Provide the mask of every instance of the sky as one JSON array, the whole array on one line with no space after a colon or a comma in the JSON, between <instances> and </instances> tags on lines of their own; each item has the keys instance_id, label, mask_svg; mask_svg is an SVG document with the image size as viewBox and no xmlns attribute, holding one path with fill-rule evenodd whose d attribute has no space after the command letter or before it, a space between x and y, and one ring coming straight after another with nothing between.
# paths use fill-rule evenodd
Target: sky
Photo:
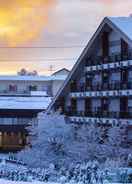
<instances>
[{"instance_id":1,"label":"sky","mask_svg":"<svg viewBox=\"0 0 132 184\"><path fill-rule=\"evenodd\" d=\"M51 72L52 67L52 72L60 69L65 67L71 69L82 51L97 28L97 27L105 16L129 16L132 12L132 0L28 0L0 0L0 69L0 74L16 74L21 68L25 68L30 71L37 70L40 75L49 75Z\"/></svg>"}]
</instances>

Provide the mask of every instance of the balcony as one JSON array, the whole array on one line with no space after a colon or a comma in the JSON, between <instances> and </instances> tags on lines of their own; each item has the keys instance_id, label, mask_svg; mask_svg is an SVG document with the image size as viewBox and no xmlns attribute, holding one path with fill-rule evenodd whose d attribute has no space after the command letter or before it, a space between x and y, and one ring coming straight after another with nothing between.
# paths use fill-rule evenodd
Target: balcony
<instances>
[{"instance_id":1,"label":"balcony","mask_svg":"<svg viewBox=\"0 0 132 184\"><path fill-rule=\"evenodd\" d=\"M4 90L2 91L1 89L0 94L0 96L26 96L24 97L29 96L48 96L48 92L46 91L30 91L30 90L16 91Z\"/></svg>"},{"instance_id":2,"label":"balcony","mask_svg":"<svg viewBox=\"0 0 132 184\"><path fill-rule=\"evenodd\" d=\"M130 53L129 54L125 56L121 56L121 54L120 53L116 53L111 56L110 56L106 58L105 58L98 56L92 58L87 60L85 64L86 68L86 72L96 71L101 70L105 70L117 68L119 69L123 67L125 67L132 66L132 52Z\"/></svg>"},{"instance_id":3,"label":"balcony","mask_svg":"<svg viewBox=\"0 0 132 184\"><path fill-rule=\"evenodd\" d=\"M125 96L129 97L127 96L132 96L132 90L113 90L109 91L95 91L79 92L74 92L69 94L71 95L68 95L72 98L87 98L85 97L92 98L107 97L120 97Z\"/></svg>"},{"instance_id":4,"label":"balcony","mask_svg":"<svg viewBox=\"0 0 132 184\"><path fill-rule=\"evenodd\" d=\"M120 112L100 111L94 111L96 112L88 111L90 112L82 111L69 111L71 112L66 112L64 113L68 116L78 117L82 117L83 119L83 117L98 118L102 118L117 119L132 119L132 112L121 112L120 110Z\"/></svg>"},{"instance_id":5,"label":"balcony","mask_svg":"<svg viewBox=\"0 0 132 184\"><path fill-rule=\"evenodd\" d=\"M15 91L5 90L1 91L3 90L0 91L0 96L30 96L31 92L27 90L19 91Z\"/></svg>"},{"instance_id":6,"label":"balcony","mask_svg":"<svg viewBox=\"0 0 132 184\"><path fill-rule=\"evenodd\" d=\"M86 84L81 85L76 88L77 89L70 93L71 98L72 97L100 97L105 96L103 97L114 96L131 96L132 94L132 82L120 82L116 81L118 82L104 83L96 83L96 85L87 86Z\"/></svg>"},{"instance_id":7,"label":"balcony","mask_svg":"<svg viewBox=\"0 0 132 184\"><path fill-rule=\"evenodd\" d=\"M116 82L104 83L97 83L96 85L92 85L90 90L93 91L98 91L109 90L107 91L112 90L128 90L132 89L132 82L131 81L127 82L115 81Z\"/></svg>"}]
</instances>

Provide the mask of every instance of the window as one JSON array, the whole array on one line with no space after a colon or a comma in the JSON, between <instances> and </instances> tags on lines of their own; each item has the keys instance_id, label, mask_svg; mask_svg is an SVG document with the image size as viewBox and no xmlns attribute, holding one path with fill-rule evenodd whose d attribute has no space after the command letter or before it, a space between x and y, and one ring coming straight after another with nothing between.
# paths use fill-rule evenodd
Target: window
<instances>
[{"instance_id":1,"label":"window","mask_svg":"<svg viewBox=\"0 0 132 184\"><path fill-rule=\"evenodd\" d=\"M128 45L122 38L121 41L121 54L122 60L126 60L128 55Z\"/></svg>"},{"instance_id":2,"label":"window","mask_svg":"<svg viewBox=\"0 0 132 184\"><path fill-rule=\"evenodd\" d=\"M37 86L35 85L30 85L29 87L29 91L37 91Z\"/></svg>"},{"instance_id":3,"label":"window","mask_svg":"<svg viewBox=\"0 0 132 184\"><path fill-rule=\"evenodd\" d=\"M12 92L16 92L17 90L17 85L11 84L9 86L9 91Z\"/></svg>"},{"instance_id":4,"label":"window","mask_svg":"<svg viewBox=\"0 0 132 184\"><path fill-rule=\"evenodd\" d=\"M102 54L104 58L108 57L109 55L109 32L103 32L102 37Z\"/></svg>"},{"instance_id":5,"label":"window","mask_svg":"<svg viewBox=\"0 0 132 184\"><path fill-rule=\"evenodd\" d=\"M0 132L0 148L2 145L2 132Z\"/></svg>"}]
</instances>

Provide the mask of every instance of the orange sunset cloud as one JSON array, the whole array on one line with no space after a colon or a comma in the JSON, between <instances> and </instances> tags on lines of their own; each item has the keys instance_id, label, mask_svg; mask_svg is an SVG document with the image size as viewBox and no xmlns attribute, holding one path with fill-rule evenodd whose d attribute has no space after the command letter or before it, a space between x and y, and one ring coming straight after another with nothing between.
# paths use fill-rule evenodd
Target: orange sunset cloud
<instances>
[{"instance_id":1,"label":"orange sunset cloud","mask_svg":"<svg viewBox=\"0 0 132 184\"><path fill-rule=\"evenodd\" d=\"M54 0L5 0L0 0L0 40L10 46L15 46L19 44L22 44L38 37L41 32L47 24L48 20L48 14L50 10L54 3Z\"/></svg>"}]
</instances>

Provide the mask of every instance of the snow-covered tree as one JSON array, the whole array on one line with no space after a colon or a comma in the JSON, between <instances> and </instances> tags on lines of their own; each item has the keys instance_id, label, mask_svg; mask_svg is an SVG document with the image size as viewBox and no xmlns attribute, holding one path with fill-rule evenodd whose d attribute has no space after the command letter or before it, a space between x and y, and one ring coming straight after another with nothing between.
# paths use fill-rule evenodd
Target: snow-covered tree
<instances>
[{"instance_id":1,"label":"snow-covered tree","mask_svg":"<svg viewBox=\"0 0 132 184\"><path fill-rule=\"evenodd\" d=\"M60 164L64 162L68 154L68 144L70 143L71 137L71 127L67 124L65 122L64 116L63 116L56 114L52 115L48 115L44 114L46 115L40 117L38 120L38 125L30 128L31 140L31 144L32 144L31 148L27 148L19 154L18 155L19 158L21 158L32 167L42 167L47 166L52 163L55 164Z\"/></svg>"},{"instance_id":2,"label":"snow-covered tree","mask_svg":"<svg viewBox=\"0 0 132 184\"><path fill-rule=\"evenodd\" d=\"M116 158L119 159L117 158L123 159L121 158L127 159L128 155L132 152L130 151L131 149L130 147L126 147L125 144L126 144L125 140L126 142L125 136L126 138L126 131L127 125L120 125L116 126L116 125L109 128L108 133L108 142L107 142L109 149L109 156L112 157Z\"/></svg>"},{"instance_id":3,"label":"snow-covered tree","mask_svg":"<svg viewBox=\"0 0 132 184\"><path fill-rule=\"evenodd\" d=\"M26 70L28 69L22 68L21 70L17 72L18 75L23 76L29 76L27 75L32 76L37 76L38 74L39 73L35 70L31 71Z\"/></svg>"},{"instance_id":4,"label":"snow-covered tree","mask_svg":"<svg viewBox=\"0 0 132 184\"><path fill-rule=\"evenodd\" d=\"M122 160L124 155L128 155L130 153L130 149L124 148L122 146L121 141L123 130L118 127L110 127L107 131L107 137L105 134L106 140L103 140L104 134L104 128L95 124L90 123L88 124L74 124L68 123L63 115L57 114L52 114L48 115L46 114L39 116L38 121L38 125L30 128L31 136L31 147L24 150L17 156L20 158L30 166L33 167L45 167L51 164L58 165L62 165L66 166L72 163L76 164L79 163L97 160L100 162L106 162L107 158L111 158L115 161L119 159ZM123 162L120 164L124 164Z\"/></svg>"}]
</instances>

